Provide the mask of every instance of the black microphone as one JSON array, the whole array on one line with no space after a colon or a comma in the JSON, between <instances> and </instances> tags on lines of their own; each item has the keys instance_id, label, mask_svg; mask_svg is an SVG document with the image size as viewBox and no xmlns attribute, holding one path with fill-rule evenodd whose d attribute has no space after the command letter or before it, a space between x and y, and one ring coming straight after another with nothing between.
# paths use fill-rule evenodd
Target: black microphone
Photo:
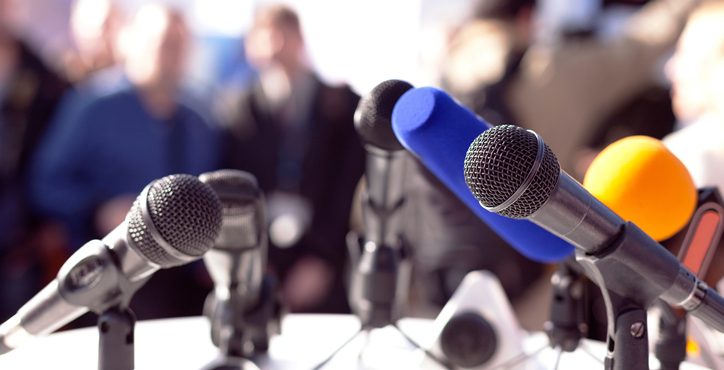
<instances>
[{"instance_id":1,"label":"black microphone","mask_svg":"<svg viewBox=\"0 0 724 370\"><path fill-rule=\"evenodd\" d=\"M204 255L204 261L215 286L214 291L210 293L205 305L205 316L210 319L212 341L225 355L237 357L249 356L256 352L267 348L269 339L269 326L275 324L273 315L275 301L273 289L265 278L265 272L268 249L268 239L266 228L264 197L255 177L247 172L235 170L221 170L200 175L200 180L210 186L219 197L222 207L222 226L214 247Z\"/></svg>"},{"instance_id":2,"label":"black microphone","mask_svg":"<svg viewBox=\"0 0 724 370\"><path fill-rule=\"evenodd\" d=\"M631 222L626 222L599 201L560 168L557 158L538 135L516 126L504 125L489 129L476 138L470 146L464 164L466 183L481 205L488 210L510 218L526 218L574 245L578 250L577 257L605 265L616 271L616 276L607 276L607 286L600 287L628 298L645 307L658 298L685 309L720 331L724 331L724 299L683 266L675 257Z\"/></svg>"},{"instance_id":3,"label":"black microphone","mask_svg":"<svg viewBox=\"0 0 724 370\"><path fill-rule=\"evenodd\" d=\"M406 152L397 139L392 129L391 118L395 103L405 92L412 88L410 84L397 80L388 80L378 85L365 97L361 100L355 113L355 127L364 144L367 153L365 182L366 188L363 198L364 235L361 240L354 240L353 243L361 243L363 251L357 263L351 280L350 301L353 310L360 319L364 327L382 327L396 322L398 311L397 302L402 300L398 284L402 284L399 279L400 262L404 258L401 237L401 210L404 202L403 189L403 181Z\"/></svg>"},{"instance_id":4,"label":"black microphone","mask_svg":"<svg viewBox=\"0 0 724 370\"><path fill-rule=\"evenodd\" d=\"M0 326L0 354L8 352L32 337L49 334L90 310L99 313L113 307L128 305L133 295L157 270L182 265L198 259L213 245L221 224L221 206L218 198L211 188L191 175L172 175L154 181L147 186L136 199L124 222L102 239L88 242L71 256L61 268L56 279L49 284L28 302L12 317Z\"/></svg>"}]
</instances>

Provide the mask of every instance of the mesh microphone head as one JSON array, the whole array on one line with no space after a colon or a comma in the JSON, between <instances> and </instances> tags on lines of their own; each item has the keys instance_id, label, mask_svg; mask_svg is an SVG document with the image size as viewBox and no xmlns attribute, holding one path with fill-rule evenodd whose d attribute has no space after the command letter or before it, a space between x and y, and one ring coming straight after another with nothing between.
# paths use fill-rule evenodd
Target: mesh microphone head
<instances>
[{"instance_id":1,"label":"mesh microphone head","mask_svg":"<svg viewBox=\"0 0 724 370\"><path fill-rule=\"evenodd\" d=\"M187 263L200 257L211 248L218 234L221 223L221 205L215 192L207 185L190 175L171 175L154 181L148 185L135 201L126 219L129 237L141 254L163 268L171 267Z\"/></svg>"},{"instance_id":2,"label":"mesh microphone head","mask_svg":"<svg viewBox=\"0 0 724 370\"><path fill-rule=\"evenodd\" d=\"M398 80L387 80L378 85L366 96L361 99L356 110L354 120L355 127L358 133L365 143L385 150L392 151L402 150L403 147L398 140L393 131L391 120L393 109L396 103L402 95L413 87L413 86L406 82Z\"/></svg>"},{"instance_id":3,"label":"mesh microphone head","mask_svg":"<svg viewBox=\"0 0 724 370\"><path fill-rule=\"evenodd\" d=\"M464 172L467 185L482 206L491 211L510 218L527 218L538 210L549 198L556 186L560 170L558 160L550 149L535 133L516 126L502 125L487 130L475 139L468 149L464 164Z\"/></svg>"},{"instance_id":4,"label":"mesh microphone head","mask_svg":"<svg viewBox=\"0 0 724 370\"><path fill-rule=\"evenodd\" d=\"M209 185L218 195L222 208L222 227L214 248L220 249L240 249L258 246L264 227L263 195L255 177L249 173L243 171L226 169L202 174L198 177L202 182Z\"/></svg>"}]
</instances>

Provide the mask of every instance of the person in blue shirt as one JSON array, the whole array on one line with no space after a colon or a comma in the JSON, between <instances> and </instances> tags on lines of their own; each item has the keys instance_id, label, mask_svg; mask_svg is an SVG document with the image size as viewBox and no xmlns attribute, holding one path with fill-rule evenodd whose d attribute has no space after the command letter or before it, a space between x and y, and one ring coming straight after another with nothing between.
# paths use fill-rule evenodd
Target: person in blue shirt
<instances>
[{"instance_id":1,"label":"person in blue shirt","mask_svg":"<svg viewBox=\"0 0 724 370\"><path fill-rule=\"evenodd\" d=\"M128 87L129 83L124 73L121 46L119 41L121 32L128 22L126 15L118 0L75 0L71 9L70 28L74 47L69 51L64 64L66 74L74 86L65 93L53 118L49 124L50 136L60 135L52 131L67 130L72 121L77 121L78 117L89 104L98 98L115 92L124 87Z\"/></svg>"},{"instance_id":2,"label":"person in blue shirt","mask_svg":"<svg viewBox=\"0 0 724 370\"><path fill-rule=\"evenodd\" d=\"M30 186L32 202L37 211L48 217L55 218L68 228L73 248L78 248L92 238L104 236L123 221L134 199L147 184L155 179L174 173L200 174L217 168L217 131L201 112L184 99L181 87L190 35L182 15L175 10L155 4L146 4L137 12L128 30L132 48L125 52L125 72L129 86L92 100L77 114L77 119L69 120L48 135L35 160ZM201 277L200 264L167 270L155 275L135 296L132 307L140 319L201 314L204 298L210 288Z\"/></svg>"},{"instance_id":3,"label":"person in blue shirt","mask_svg":"<svg viewBox=\"0 0 724 370\"><path fill-rule=\"evenodd\" d=\"M69 230L73 247L77 248L91 238L103 236L123 220L135 197L150 181L172 173L197 174L217 168L217 140L216 131L207 119L181 97L180 84L182 79L189 40L189 33L181 13L151 3L140 9L129 29L133 47L126 55L125 71L130 86L90 101L78 114L76 119L65 122L48 136L35 161L30 187L33 204L41 214L60 220Z\"/></svg>"}]
</instances>

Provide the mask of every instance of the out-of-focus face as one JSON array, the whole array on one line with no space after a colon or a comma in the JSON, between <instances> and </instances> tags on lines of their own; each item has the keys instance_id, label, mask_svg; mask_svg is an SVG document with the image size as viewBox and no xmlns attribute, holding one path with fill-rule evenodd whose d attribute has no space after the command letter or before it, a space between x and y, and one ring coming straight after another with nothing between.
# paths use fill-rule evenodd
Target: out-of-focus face
<instances>
[{"instance_id":1,"label":"out-of-focus face","mask_svg":"<svg viewBox=\"0 0 724 370\"><path fill-rule=\"evenodd\" d=\"M158 6L154 6L141 10L137 16L132 29L133 37L125 48L129 73L135 81L142 83L154 82L169 85L175 85L179 83L185 71L187 54L189 43L189 32L181 15Z\"/></svg>"},{"instance_id":2,"label":"out-of-focus face","mask_svg":"<svg viewBox=\"0 0 724 370\"><path fill-rule=\"evenodd\" d=\"M724 2L717 10L701 11L694 14L690 19L679 41L676 53L667 66L667 73L672 82L672 92L673 108L680 121L691 122L696 120L703 115L716 111L720 112L724 111L724 26Z\"/></svg>"},{"instance_id":3,"label":"out-of-focus face","mask_svg":"<svg viewBox=\"0 0 724 370\"><path fill-rule=\"evenodd\" d=\"M304 43L299 30L278 20L274 20L274 15L267 12L263 12L258 14L251 29L248 34L245 43L246 56L252 66L258 70L262 71L276 64L282 63L288 66L294 66L303 63L301 56L304 48Z\"/></svg>"},{"instance_id":4,"label":"out-of-focus face","mask_svg":"<svg viewBox=\"0 0 724 370\"><path fill-rule=\"evenodd\" d=\"M271 19L256 19L253 26L247 35L244 45L246 52L246 56L251 64L258 69L263 69L272 63L274 59L274 55L278 52L281 47L282 40L279 32L272 27Z\"/></svg>"},{"instance_id":5,"label":"out-of-focus face","mask_svg":"<svg viewBox=\"0 0 724 370\"><path fill-rule=\"evenodd\" d=\"M123 23L121 12L111 0L76 0L71 17L71 29L74 41L78 50L86 62L101 67L114 63L116 57L115 53L119 34Z\"/></svg>"},{"instance_id":6,"label":"out-of-focus face","mask_svg":"<svg viewBox=\"0 0 724 370\"><path fill-rule=\"evenodd\" d=\"M264 70L274 63L277 56L283 46L284 41L282 33L274 24L270 16L262 15L256 18L254 23L245 40L245 48L246 56L251 65L260 70Z\"/></svg>"},{"instance_id":7,"label":"out-of-focus face","mask_svg":"<svg viewBox=\"0 0 724 370\"><path fill-rule=\"evenodd\" d=\"M189 32L183 19L179 15L171 14L168 20L167 26L160 36L158 45L156 63L157 61L157 71L161 79L173 83L178 83L183 77L186 68L187 54L189 43Z\"/></svg>"}]
</instances>

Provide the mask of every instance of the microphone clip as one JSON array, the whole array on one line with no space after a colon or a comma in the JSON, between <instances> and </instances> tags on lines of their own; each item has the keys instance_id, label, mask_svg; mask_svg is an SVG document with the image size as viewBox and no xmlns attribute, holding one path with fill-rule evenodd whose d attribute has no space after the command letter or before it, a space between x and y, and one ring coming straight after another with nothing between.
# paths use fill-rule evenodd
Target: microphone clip
<instances>
[{"instance_id":1,"label":"microphone clip","mask_svg":"<svg viewBox=\"0 0 724 370\"><path fill-rule=\"evenodd\" d=\"M390 325L394 325L401 316L404 303L407 299L407 292L409 288L412 267L409 248L403 239L399 243L401 247L395 247L366 241L354 232L350 232L347 236L347 244L352 266L352 274L350 284L349 301L353 312L360 320L363 328L380 328Z\"/></svg>"},{"instance_id":2,"label":"microphone clip","mask_svg":"<svg viewBox=\"0 0 724 370\"><path fill-rule=\"evenodd\" d=\"M67 302L82 307L87 307L98 315L97 327L99 335L98 370L131 370L135 368L134 332L136 319L135 314L128 306L133 295L148 279L148 276L133 282L123 273L117 255L100 240L93 240L88 243L69 259L61 268L58 274L58 292Z\"/></svg>"},{"instance_id":3,"label":"microphone clip","mask_svg":"<svg viewBox=\"0 0 724 370\"><path fill-rule=\"evenodd\" d=\"M550 318L544 325L544 330L549 339L551 347L560 349L567 352L573 352L578 348L580 341L588 332L585 318L586 290L584 277L577 271L573 265L576 261L568 260L559 265L558 271L552 276L551 281L553 289L553 298L551 303Z\"/></svg>"},{"instance_id":4,"label":"microphone clip","mask_svg":"<svg viewBox=\"0 0 724 370\"><path fill-rule=\"evenodd\" d=\"M273 335L280 334L281 322L283 311L279 298L276 293L277 282L275 278L267 274L263 279L257 302L250 307L242 302L243 298L231 293L227 300L219 300L214 291L210 292L204 307L204 314L209 320L211 324L211 336L213 344L218 347L223 355L227 358L250 358L268 351L270 339Z\"/></svg>"},{"instance_id":5,"label":"microphone clip","mask_svg":"<svg viewBox=\"0 0 724 370\"><path fill-rule=\"evenodd\" d=\"M607 333L607 355L605 359L605 370L649 370L649 347L646 309L664 292L665 288L646 280L648 269L670 270L671 264L678 263L672 255L654 253L639 247L651 245L640 241L649 237L635 225L629 222L625 224L621 232L613 243L595 255L576 249L576 260L583 269L585 273L600 289L606 308L608 326ZM635 268L625 263L627 261L646 261L647 265L639 264ZM646 254L647 259L631 258L635 254Z\"/></svg>"}]
</instances>

